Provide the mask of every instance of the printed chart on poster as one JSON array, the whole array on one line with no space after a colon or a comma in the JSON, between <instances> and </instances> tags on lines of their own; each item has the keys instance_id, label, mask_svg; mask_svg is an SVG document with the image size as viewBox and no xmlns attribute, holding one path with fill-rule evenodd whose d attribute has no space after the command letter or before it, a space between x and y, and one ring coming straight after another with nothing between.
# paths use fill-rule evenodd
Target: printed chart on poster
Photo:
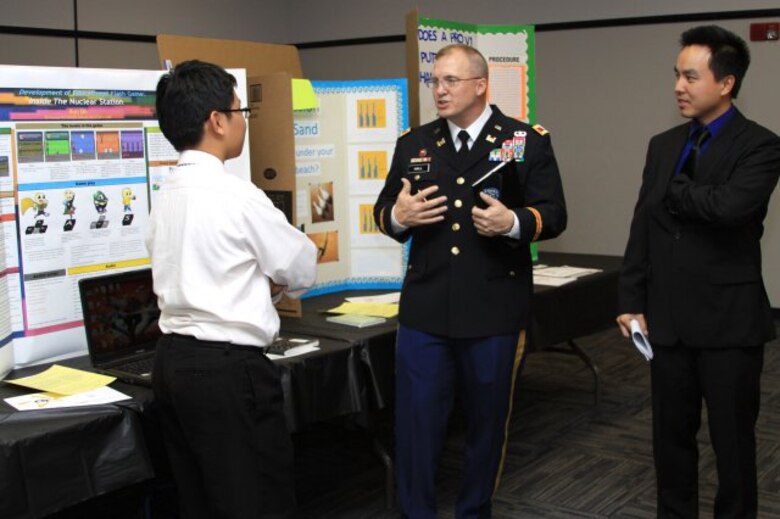
<instances>
[{"instance_id":1,"label":"printed chart on poster","mask_svg":"<svg viewBox=\"0 0 780 519\"><path fill-rule=\"evenodd\" d=\"M318 268L317 283L304 297L348 289L400 289L406 248L380 233L373 220L373 206L384 184L391 161L397 137L408 126L408 105L405 79L340 82L312 81L320 108L295 112L294 126L296 154L297 223L301 224L318 249Z\"/></svg>"},{"instance_id":2,"label":"printed chart on poster","mask_svg":"<svg viewBox=\"0 0 780 519\"><path fill-rule=\"evenodd\" d=\"M535 123L534 86L535 82L534 39L534 26L518 25L478 25L431 19L422 17L418 19L417 37L418 41L420 117L421 125L434 120L437 116L431 89L426 85L426 81L432 77L434 60L438 50L447 45L457 43L473 46L481 52L488 62L489 76L488 102L497 105L504 114L525 122Z\"/></svg>"},{"instance_id":3,"label":"printed chart on poster","mask_svg":"<svg viewBox=\"0 0 780 519\"><path fill-rule=\"evenodd\" d=\"M162 71L141 71L1 66L3 81L0 94L0 219L2 223L0 269L0 347L12 345L17 366L80 353L86 350L77 282L83 277L148 267L150 261L143 241L151 200L163 179L174 170L179 155L161 133L155 118L155 88ZM231 173L249 178L248 152L240 162L231 166ZM243 71L239 71L239 85L245 85Z\"/></svg>"}]
</instances>

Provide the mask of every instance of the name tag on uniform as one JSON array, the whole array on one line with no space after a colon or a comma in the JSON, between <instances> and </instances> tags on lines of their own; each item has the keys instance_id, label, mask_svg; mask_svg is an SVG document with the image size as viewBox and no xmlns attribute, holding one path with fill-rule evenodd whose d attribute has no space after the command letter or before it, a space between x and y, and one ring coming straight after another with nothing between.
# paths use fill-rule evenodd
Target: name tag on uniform
<instances>
[{"instance_id":1,"label":"name tag on uniform","mask_svg":"<svg viewBox=\"0 0 780 519\"><path fill-rule=\"evenodd\" d=\"M430 163L424 163L422 164L410 164L408 167L408 173L412 174L415 173L426 173L430 172Z\"/></svg>"}]
</instances>

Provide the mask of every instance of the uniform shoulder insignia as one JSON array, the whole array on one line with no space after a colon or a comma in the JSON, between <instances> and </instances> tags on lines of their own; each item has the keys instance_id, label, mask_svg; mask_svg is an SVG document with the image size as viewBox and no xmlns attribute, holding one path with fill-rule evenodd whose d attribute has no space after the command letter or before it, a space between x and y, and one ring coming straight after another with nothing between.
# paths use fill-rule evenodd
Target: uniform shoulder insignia
<instances>
[{"instance_id":1,"label":"uniform shoulder insignia","mask_svg":"<svg viewBox=\"0 0 780 519\"><path fill-rule=\"evenodd\" d=\"M411 128L408 128L402 132L399 136L398 138L401 138L405 136L411 132Z\"/></svg>"},{"instance_id":2,"label":"uniform shoulder insignia","mask_svg":"<svg viewBox=\"0 0 780 519\"><path fill-rule=\"evenodd\" d=\"M533 129L538 133L543 136L548 134L549 132L543 126L539 124L535 124L534 126L533 124Z\"/></svg>"}]
</instances>

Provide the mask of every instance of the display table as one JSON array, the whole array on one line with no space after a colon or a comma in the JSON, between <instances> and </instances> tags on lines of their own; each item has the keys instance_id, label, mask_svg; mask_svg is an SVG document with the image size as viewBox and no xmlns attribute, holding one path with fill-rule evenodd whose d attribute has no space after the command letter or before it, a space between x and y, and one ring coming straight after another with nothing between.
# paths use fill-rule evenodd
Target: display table
<instances>
[{"instance_id":1,"label":"display table","mask_svg":"<svg viewBox=\"0 0 780 519\"><path fill-rule=\"evenodd\" d=\"M154 414L153 396L150 389L116 382L111 386L133 398L129 401L91 407L18 412L0 400L0 516L4 519L42 517L82 501L153 478L163 450ZM277 361L281 370L287 420L291 431L299 430L312 424L340 417L349 417L370 430L372 411L393 407L396 319L368 328L355 328L329 322L321 311L337 306L350 294L366 295L373 292L355 291L314 297L303 301L303 318L282 318L282 334L289 336L312 336L320 339L320 351ZM600 268L603 272L585 277L562 287L535 287L529 351L557 351L560 346L581 356L594 372L598 399L598 369L576 345L576 339L614 325L617 308L617 280L621 259L617 257L574 254L542 253L540 261L545 264ZM387 504L391 505L393 497L393 460L376 440L373 444L385 467ZM28 393L27 389L0 383L0 399ZM75 368L89 368L89 361L85 356L60 363ZM48 366L39 366L13 372L8 379L37 373Z\"/></svg>"}]
</instances>

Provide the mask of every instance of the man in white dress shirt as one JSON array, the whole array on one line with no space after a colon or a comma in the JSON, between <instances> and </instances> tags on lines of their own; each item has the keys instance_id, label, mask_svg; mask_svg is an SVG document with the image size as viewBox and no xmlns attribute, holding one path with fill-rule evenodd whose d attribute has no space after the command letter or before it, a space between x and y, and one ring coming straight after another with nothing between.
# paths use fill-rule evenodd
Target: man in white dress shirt
<instances>
[{"instance_id":1,"label":"man in white dress shirt","mask_svg":"<svg viewBox=\"0 0 780 519\"><path fill-rule=\"evenodd\" d=\"M182 518L289 517L295 509L292 447L283 412L283 397L278 370L262 352L278 334L279 318L272 301L285 290L293 293L310 287L315 281L316 247L306 236L289 224L264 193L250 182L227 173L223 162L242 154L249 108L240 108L235 78L217 65L188 60L160 78L157 88L156 109L162 132L181 154L175 171L162 185L152 210L146 238L161 315L159 323L164 335L159 342L153 374L153 384L165 441L179 493L180 511Z\"/></svg>"}]
</instances>

